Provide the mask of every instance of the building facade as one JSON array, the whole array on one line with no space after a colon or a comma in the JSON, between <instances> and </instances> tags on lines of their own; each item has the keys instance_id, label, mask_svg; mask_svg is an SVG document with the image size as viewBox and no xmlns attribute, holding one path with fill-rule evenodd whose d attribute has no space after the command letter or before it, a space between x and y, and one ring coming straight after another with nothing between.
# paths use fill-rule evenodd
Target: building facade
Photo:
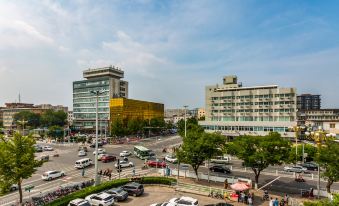
<instances>
[{"instance_id":1,"label":"building facade","mask_svg":"<svg viewBox=\"0 0 339 206\"><path fill-rule=\"evenodd\" d=\"M294 137L294 133L289 131L289 127L296 125L296 88L281 88L275 85L244 87L240 84L238 84L236 76L225 76L223 79L223 84L221 85L206 86L205 91L206 96L205 100L206 104L206 110L205 121L198 122L208 131L219 131L228 136L237 136L246 134L251 135L266 135L272 131L278 132L284 137Z\"/></svg>"},{"instance_id":2,"label":"building facade","mask_svg":"<svg viewBox=\"0 0 339 206\"><path fill-rule=\"evenodd\" d=\"M124 76L124 71L118 68L113 66L108 67L84 70L83 77L87 80L75 81L73 83L73 129L82 130L95 131L96 109L96 95L91 92L94 91L100 91L98 105L98 117L102 127L108 128L110 119L110 98L121 97L128 98L128 82L123 80Z\"/></svg>"},{"instance_id":3,"label":"building facade","mask_svg":"<svg viewBox=\"0 0 339 206\"><path fill-rule=\"evenodd\" d=\"M110 102L111 122L118 118L121 119L126 119L130 120L131 119L150 120L154 118L159 118L163 119L164 117L164 104L137 100L122 98L114 98L110 100Z\"/></svg>"},{"instance_id":4,"label":"building facade","mask_svg":"<svg viewBox=\"0 0 339 206\"><path fill-rule=\"evenodd\" d=\"M321 107L321 100L320 95L304 94L297 96L297 108L299 111L302 110L319 110Z\"/></svg>"},{"instance_id":5,"label":"building facade","mask_svg":"<svg viewBox=\"0 0 339 206\"><path fill-rule=\"evenodd\" d=\"M68 111L67 114L68 116L67 117L68 125L71 126L73 125L73 121L74 119L73 115L73 111Z\"/></svg>"}]
</instances>

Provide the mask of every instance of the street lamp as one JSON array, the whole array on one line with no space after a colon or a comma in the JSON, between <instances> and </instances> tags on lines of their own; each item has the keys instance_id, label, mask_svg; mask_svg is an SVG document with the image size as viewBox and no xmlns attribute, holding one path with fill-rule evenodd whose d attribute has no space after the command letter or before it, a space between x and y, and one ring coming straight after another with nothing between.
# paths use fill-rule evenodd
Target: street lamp
<instances>
[{"instance_id":1,"label":"street lamp","mask_svg":"<svg viewBox=\"0 0 339 206\"><path fill-rule=\"evenodd\" d=\"M189 106L185 105L182 107L186 108L184 110L184 119L185 131L184 129L185 133L184 131L184 137L186 137L187 130L186 125L187 125L186 121L187 123L186 115L187 107Z\"/></svg>"},{"instance_id":2,"label":"street lamp","mask_svg":"<svg viewBox=\"0 0 339 206\"><path fill-rule=\"evenodd\" d=\"M306 128L302 126L292 126L294 127L289 127L290 131L291 131L295 132L295 136L296 152L296 164L297 166L298 158L298 138L300 131L302 131ZM303 157L304 159L304 155L303 153Z\"/></svg>"},{"instance_id":3,"label":"street lamp","mask_svg":"<svg viewBox=\"0 0 339 206\"><path fill-rule=\"evenodd\" d=\"M96 135L95 152L95 185L96 187L99 183L98 168L98 99L100 94L104 93L104 91L100 91L99 90L95 91L90 91L90 93L94 94L96 97Z\"/></svg>"},{"instance_id":4,"label":"street lamp","mask_svg":"<svg viewBox=\"0 0 339 206\"><path fill-rule=\"evenodd\" d=\"M318 131L313 132L305 132L305 136L306 135L311 138L316 142L318 150L317 152L318 158L320 154L320 149L322 145L322 142L327 140L332 139L336 136L336 134L330 133L326 133L323 129L319 127ZM317 196L319 200L320 194L320 165L318 162L318 174L317 191L318 191Z\"/></svg>"}]
</instances>

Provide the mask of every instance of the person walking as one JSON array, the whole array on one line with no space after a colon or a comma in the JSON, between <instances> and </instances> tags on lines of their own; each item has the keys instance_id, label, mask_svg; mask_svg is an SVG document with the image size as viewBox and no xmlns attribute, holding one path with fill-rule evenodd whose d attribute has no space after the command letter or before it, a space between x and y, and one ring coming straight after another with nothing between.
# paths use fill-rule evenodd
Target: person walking
<instances>
[{"instance_id":1,"label":"person walking","mask_svg":"<svg viewBox=\"0 0 339 206\"><path fill-rule=\"evenodd\" d=\"M277 197L273 202L273 206L279 206L279 202Z\"/></svg>"},{"instance_id":2,"label":"person walking","mask_svg":"<svg viewBox=\"0 0 339 206\"><path fill-rule=\"evenodd\" d=\"M249 196L247 202L248 200L248 206L253 206L253 201L251 196Z\"/></svg>"},{"instance_id":3,"label":"person walking","mask_svg":"<svg viewBox=\"0 0 339 206\"><path fill-rule=\"evenodd\" d=\"M269 202L269 206L273 206L273 202L274 202L273 198L271 197Z\"/></svg>"}]
</instances>

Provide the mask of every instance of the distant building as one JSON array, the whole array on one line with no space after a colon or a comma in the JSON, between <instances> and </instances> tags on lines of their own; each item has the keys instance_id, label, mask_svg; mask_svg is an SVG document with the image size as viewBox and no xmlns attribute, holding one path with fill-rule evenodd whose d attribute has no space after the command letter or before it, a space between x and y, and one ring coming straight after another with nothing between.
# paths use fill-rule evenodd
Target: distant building
<instances>
[{"instance_id":1,"label":"distant building","mask_svg":"<svg viewBox=\"0 0 339 206\"><path fill-rule=\"evenodd\" d=\"M112 122L118 118L131 120L130 119L150 120L154 118L159 118L163 119L164 117L164 105L160 103L149 102L145 101L137 100L122 98L114 98L110 100L110 102L111 122Z\"/></svg>"},{"instance_id":2,"label":"distant building","mask_svg":"<svg viewBox=\"0 0 339 206\"><path fill-rule=\"evenodd\" d=\"M98 112L99 120L102 127L108 128L110 119L110 99L120 97L128 98L128 82L123 80L124 76L124 71L118 68L113 66L109 66L109 67L90 69L83 71L83 77L87 80L75 81L73 83L73 114L74 118L73 123L73 128L81 130L95 131L96 109L96 95L90 91L100 91L104 92L99 95Z\"/></svg>"},{"instance_id":3,"label":"distant building","mask_svg":"<svg viewBox=\"0 0 339 206\"><path fill-rule=\"evenodd\" d=\"M165 118L173 118L175 116L184 116L185 110L184 108L181 108L177 109L165 109Z\"/></svg>"},{"instance_id":4,"label":"distant building","mask_svg":"<svg viewBox=\"0 0 339 206\"><path fill-rule=\"evenodd\" d=\"M237 136L246 134L251 135L266 135L272 131L278 132L284 137L294 137L294 133L289 131L288 127L296 125L296 88L281 88L276 85L274 85L243 87L242 84L238 83L236 76L225 76L223 79L223 84L221 85L206 86L205 93L206 91L206 107L206 120L198 123L205 128L206 131L219 131L226 136Z\"/></svg>"},{"instance_id":5,"label":"distant building","mask_svg":"<svg viewBox=\"0 0 339 206\"><path fill-rule=\"evenodd\" d=\"M188 113L189 115L196 118L196 119L200 119L205 116L205 109L203 108L195 108L188 111Z\"/></svg>"},{"instance_id":6,"label":"distant building","mask_svg":"<svg viewBox=\"0 0 339 206\"><path fill-rule=\"evenodd\" d=\"M320 95L304 94L297 96L297 107L298 111L303 110L317 110L321 108L321 100Z\"/></svg>"},{"instance_id":7,"label":"distant building","mask_svg":"<svg viewBox=\"0 0 339 206\"><path fill-rule=\"evenodd\" d=\"M206 116L206 112L205 108L199 108L198 111L198 119L200 119Z\"/></svg>"},{"instance_id":8,"label":"distant building","mask_svg":"<svg viewBox=\"0 0 339 206\"><path fill-rule=\"evenodd\" d=\"M67 118L68 122L68 125L71 126L73 125L73 121L74 119L73 115L73 111L69 111L67 112L68 116Z\"/></svg>"},{"instance_id":9,"label":"distant building","mask_svg":"<svg viewBox=\"0 0 339 206\"><path fill-rule=\"evenodd\" d=\"M49 104L40 105L34 106L34 104L26 103L5 103L6 107L1 110L2 111L2 115L3 125L5 129L11 129L16 128L16 122L14 122L14 115L22 111L29 111L40 115L46 111L46 110L51 109L56 111L60 110L65 111L67 112L68 108L60 105L56 106L53 106Z\"/></svg>"}]
</instances>

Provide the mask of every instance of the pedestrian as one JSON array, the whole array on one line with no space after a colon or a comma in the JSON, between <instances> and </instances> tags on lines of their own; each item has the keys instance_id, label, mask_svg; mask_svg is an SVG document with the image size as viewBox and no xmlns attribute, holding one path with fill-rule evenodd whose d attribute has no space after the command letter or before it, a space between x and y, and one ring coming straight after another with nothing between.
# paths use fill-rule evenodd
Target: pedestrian
<instances>
[{"instance_id":1,"label":"pedestrian","mask_svg":"<svg viewBox=\"0 0 339 206\"><path fill-rule=\"evenodd\" d=\"M237 193L238 197L237 195L237 201L240 202L241 196L241 195L238 191ZM272 204L272 206L273 206L273 205Z\"/></svg>"},{"instance_id":2,"label":"pedestrian","mask_svg":"<svg viewBox=\"0 0 339 206\"><path fill-rule=\"evenodd\" d=\"M273 206L273 201L274 201L272 197L271 197L269 202L269 206Z\"/></svg>"},{"instance_id":3,"label":"pedestrian","mask_svg":"<svg viewBox=\"0 0 339 206\"><path fill-rule=\"evenodd\" d=\"M248 204L249 206L253 206L253 201L251 196L249 196L248 199Z\"/></svg>"},{"instance_id":4,"label":"pedestrian","mask_svg":"<svg viewBox=\"0 0 339 206\"><path fill-rule=\"evenodd\" d=\"M281 199L279 206L285 206L285 204L284 199Z\"/></svg>"},{"instance_id":5,"label":"pedestrian","mask_svg":"<svg viewBox=\"0 0 339 206\"><path fill-rule=\"evenodd\" d=\"M278 198L276 198L273 203L273 206L279 206L279 203Z\"/></svg>"},{"instance_id":6,"label":"pedestrian","mask_svg":"<svg viewBox=\"0 0 339 206\"><path fill-rule=\"evenodd\" d=\"M245 193L243 192L241 192L241 202L244 203L245 203Z\"/></svg>"},{"instance_id":7,"label":"pedestrian","mask_svg":"<svg viewBox=\"0 0 339 206\"><path fill-rule=\"evenodd\" d=\"M109 174L108 177L109 175L109 180L111 180L111 178L112 174L110 172Z\"/></svg>"},{"instance_id":8,"label":"pedestrian","mask_svg":"<svg viewBox=\"0 0 339 206\"><path fill-rule=\"evenodd\" d=\"M82 177L84 177L85 173L85 168L82 168Z\"/></svg>"}]
</instances>

